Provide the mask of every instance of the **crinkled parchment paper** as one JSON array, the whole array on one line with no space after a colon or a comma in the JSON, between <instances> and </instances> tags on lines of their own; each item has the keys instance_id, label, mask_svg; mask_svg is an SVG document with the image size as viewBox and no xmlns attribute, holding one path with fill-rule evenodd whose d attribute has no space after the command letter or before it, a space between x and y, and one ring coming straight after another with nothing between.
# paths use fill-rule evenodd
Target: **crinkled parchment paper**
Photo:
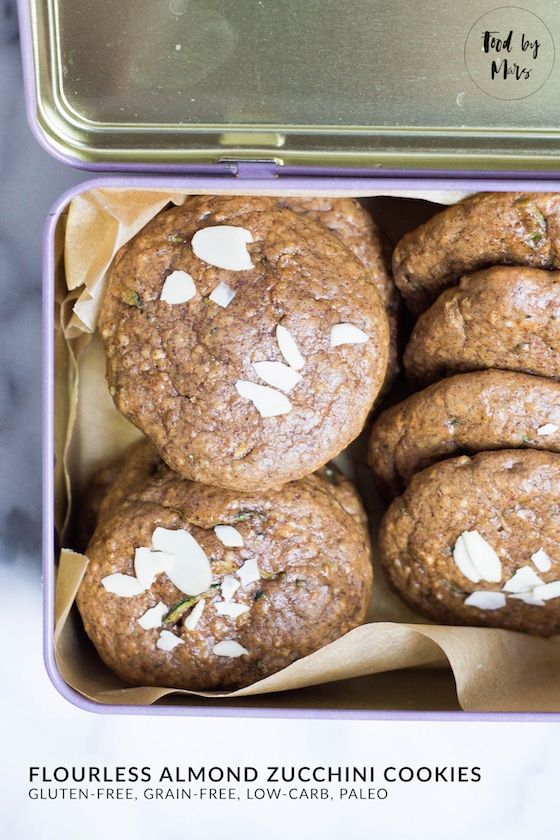
<instances>
[{"instance_id":1,"label":"crinkled parchment paper","mask_svg":"<svg viewBox=\"0 0 560 840\"><path fill-rule=\"evenodd\" d=\"M281 671L242 690L226 694L177 691L155 687L129 687L103 665L82 629L73 601L88 562L86 557L71 550L62 550L57 574L55 652L60 673L67 683L87 697L102 703L149 705L169 695L167 702L192 702L192 696L207 697L210 705L218 698L243 699L246 705L255 695L275 693L269 704L288 707L334 705L364 708L457 708L492 711L555 711L560 709L560 637L547 640L496 629L436 626L412 612L390 590L378 569L367 623ZM59 469L55 480L58 525L65 545L73 531L68 522L80 520L77 504L69 516L71 498L79 496L95 469L111 460L139 434L114 408L104 377L104 356L98 337L94 336L107 270L116 252L168 203L182 204L185 191L104 188L91 190L73 199L66 216L60 220L59 238L64 237L64 259L59 261L57 296L56 446ZM375 213L395 237L430 213L429 206L411 198L448 205L465 196L457 193L395 191L374 199ZM381 512L364 459L364 442L357 441L340 459L342 468L358 483L371 517L373 540Z\"/></svg>"}]
</instances>

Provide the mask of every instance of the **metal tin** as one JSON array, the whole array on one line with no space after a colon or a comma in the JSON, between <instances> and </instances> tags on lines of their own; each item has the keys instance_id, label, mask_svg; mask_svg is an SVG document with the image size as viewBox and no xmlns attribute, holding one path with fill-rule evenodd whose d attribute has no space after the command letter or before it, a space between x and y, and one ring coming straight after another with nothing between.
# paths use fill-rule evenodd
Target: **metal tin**
<instances>
[{"instance_id":1,"label":"metal tin","mask_svg":"<svg viewBox=\"0 0 560 840\"><path fill-rule=\"evenodd\" d=\"M241 180L246 191L285 189L366 194L375 178L375 191L416 189L483 190L560 190L560 182L546 180L545 170L557 167L560 159L553 92L558 89L559 73L554 67L541 89L517 104L490 98L469 75L464 48L474 22L490 8L477 0L461 7L439 0L412 4L404 0L385 5L377 0L285 0L143 0L116 4L101 0L78 5L70 0L18 0L29 122L38 140L60 160L82 168L190 173L179 178L123 175L81 184L60 197L48 217L44 240L45 285L43 310L44 382L43 510L44 659L51 681L65 698L84 710L115 714L338 718L343 719L560 720L560 713L469 713L435 708L425 711L393 706L387 708L343 707L319 695L314 707L302 707L301 690L276 697L264 695L247 702L186 700L180 705L172 699L149 707L94 704L65 684L54 658L55 549L54 542L54 311L55 233L70 200L80 192L100 186L239 190ZM530 5L553 29L560 24L560 9L538 0ZM481 177L451 178L446 170L494 170ZM506 179L515 170L528 179ZM420 177L420 169L429 170L430 178Z\"/></svg>"},{"instance_id":2,"label":"metal tin","mask_svg":"<svg viewBox=\"0 0 560 840\"><path fill-rule=\"evenodd\" d=\"M222 177L184 176L177 178L158 176L137 177L128 175L94 180L77 185L61 196L49 214L44 233L44 254L45 276L43 315L43 424L44 432L43 455L43 575L44 597L44 657L47 671L53 684L64 697L82 709L101 713L155 715L284 717L386 720L434 719L445 720L560 721L560 712L543 712L507 713L450 711L434 709L423 711L399 707L384 709L367 707L364 702L356 707L342 707L319 693L314 706L302 706L302 689L277 695L263 695L250 698L251 703L218 699L210 701L194 698L177 700L169 697L153 706L127 706L95 703L85 698L67 684L59 674L54 654L55 552L54 539L54 384L55 380L54 343L55 234L62 215L73 197L90 189L99 187L124 188L136 187L166 189L209 190L213 192L228 192L228 180ZM327 190L336 194L362 193L370 189L381 192L388 190L425 190L436 189L476 191L481 190L509 191L518 189L560 191L560 181L531 181L464 179L380 179L375 181L365 178L312 178L296 177L281 179L249 180L244 186L247 193L262 191L270 193L291 189L311 193ZM229 188L240 189L239 181L230 180ZM414 679L409 670L407 679Z\"/></svg>"},{"instance_id":3,"label":"metal tin","mask_svg":"<svg viewBox=\"0 0 560 840\"><path fill-rule=\"evenodd\" d=\"M232 161L258 160L281 166L375 169L534 171L556 169L560 160L556 94L560 87L560 62L556 62L553 32L560 31L560 6L541 0L531 0L531 12L512 5L495 9L484 0L455 5L444 0L382 2L377 0L284 0L136 0L132 3L97 0L78 4L71 0L19 0L23 29L32 32L32 56L26 61L31 122L51 152L74 165L89 168L180 170L211 165L224 174L235 170ZM484 34L489 27L497 33L484 54Z\"/></svg>"}]
</instances>

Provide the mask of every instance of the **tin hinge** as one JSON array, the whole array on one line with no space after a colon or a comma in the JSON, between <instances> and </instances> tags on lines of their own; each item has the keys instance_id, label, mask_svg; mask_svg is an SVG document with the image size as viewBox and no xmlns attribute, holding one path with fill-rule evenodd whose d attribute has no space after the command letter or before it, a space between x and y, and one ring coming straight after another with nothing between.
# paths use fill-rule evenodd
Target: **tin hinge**
<instances>
[{"instance_id":1,"label":"tin hinge","mask_svg":"<svg viewBox=\"0 0 560 840\"><path fill-rule=\"evenodd\" d=\"M228 164L231 168L232 173L239 179L266 179L278 177L278 173L279 163L274 160L241 160L222 158L219 163Z\"/></svg>"}]
</instances>

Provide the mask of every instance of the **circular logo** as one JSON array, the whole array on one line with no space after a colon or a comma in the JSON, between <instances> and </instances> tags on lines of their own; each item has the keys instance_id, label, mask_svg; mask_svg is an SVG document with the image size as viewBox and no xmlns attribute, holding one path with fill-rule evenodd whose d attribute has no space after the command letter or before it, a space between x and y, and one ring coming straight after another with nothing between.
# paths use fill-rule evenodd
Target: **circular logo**
<instances>
[{"instance_id":1,"label":"circular logo","mask_svg":"<svg viewBox=\"0 0 560 840\"><path fill-rule=\"evenodd\" d=\"M542 87L550 76L555 60L555 51L553 38L547 26L537 15L521 7L505 6L488 11L474 23L467 37L465 45L465 63L472 81L485 93L493 97L505 100L521 99L532 95Z\"/></svg>"}]
</instances>

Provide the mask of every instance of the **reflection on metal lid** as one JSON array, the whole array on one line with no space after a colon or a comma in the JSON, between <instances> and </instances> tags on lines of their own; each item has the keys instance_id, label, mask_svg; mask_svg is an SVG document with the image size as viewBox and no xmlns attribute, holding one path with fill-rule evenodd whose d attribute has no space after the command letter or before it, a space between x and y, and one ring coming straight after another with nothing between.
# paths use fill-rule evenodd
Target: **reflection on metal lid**
<instances>
[{"instance_id":1,"label":"reflection on metal lid","mask_svg":"<svg viewBox=\"0 0 560 840\"><path fill-rule=\"evenodd\" d=\"M449 168L546 168L559 164L556 94L560 76L550 32L560 31L560 6L532 1L530 19L515 18L516 12L497 10L504 17L489 23L502 29L505 42L511 30L510 51L484 54L485 3L452 4L445 0L379 2L375 0L179 0L87 0L31 0L38 122L53 147L81 161L128 163L214 162L235 152L252 159L276 157L286 163ZM531 88L514 76L514 66L526 60ZM485 81L493 58L500 72L499 83ZM528 26L529 49L519 39Z\"/></svg>"}]
</instances>

